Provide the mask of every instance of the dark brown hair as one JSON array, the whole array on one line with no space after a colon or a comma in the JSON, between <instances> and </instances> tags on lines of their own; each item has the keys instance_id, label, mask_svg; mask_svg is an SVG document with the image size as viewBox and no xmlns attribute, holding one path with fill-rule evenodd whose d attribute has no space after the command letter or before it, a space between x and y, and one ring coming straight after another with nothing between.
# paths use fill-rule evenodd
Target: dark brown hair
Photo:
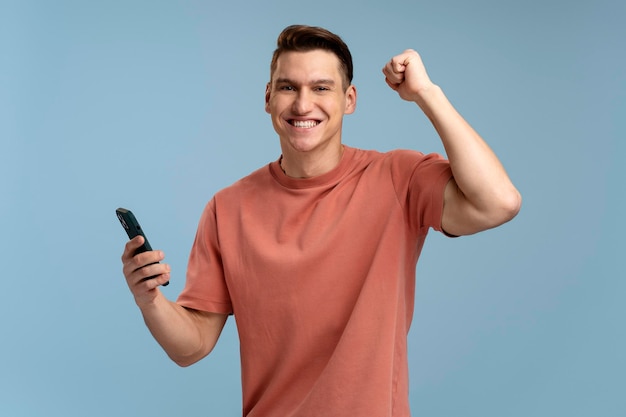
<instances>
[{"instance_id":1,"label":"dark brown hair","mask_svg":"<svg viewBox=\"0 0 626 417\"><path fill-rule=\"evenodd\" d=\"M340 68L343 73L344 79L344 90L351 84L353 77L353 66L352 57L348 47L339 36L323 28L303 25L293 25L287 27L282 31L277 40L277 48L273 54L270 70L270 80L276 68L278 59L281 54L285 52L306 52L319 49L325 50L334 53L340 61Z\"/></svg>"}]
</instances>

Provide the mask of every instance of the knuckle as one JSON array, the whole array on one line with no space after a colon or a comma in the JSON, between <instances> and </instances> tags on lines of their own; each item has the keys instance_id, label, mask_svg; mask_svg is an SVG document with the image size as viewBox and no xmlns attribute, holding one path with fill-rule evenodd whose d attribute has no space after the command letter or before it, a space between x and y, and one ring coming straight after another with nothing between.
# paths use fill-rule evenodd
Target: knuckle
<instances>
[{"instance_id":1,"label":"knuckle","mask_svg":"<svg viewBox=\"0 0 626 417\"><path fill-rule=\"evenodd\" d=\"M141 267L141 256L139 255L134 255L136 256L132 256L129 260L129 265L135 270Z\"/></svg>"}]
</instances>

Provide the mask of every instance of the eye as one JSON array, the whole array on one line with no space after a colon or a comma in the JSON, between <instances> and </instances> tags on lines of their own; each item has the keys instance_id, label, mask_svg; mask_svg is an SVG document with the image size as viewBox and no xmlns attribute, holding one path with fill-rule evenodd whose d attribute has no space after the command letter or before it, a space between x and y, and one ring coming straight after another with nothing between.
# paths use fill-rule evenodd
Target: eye
<instances>
[{"instance_id":1,"label":"eye","mask_svg":"<svg viewBox=\"0 0 626 417\"><path fill-rule=\"evenodd\" d=\"M293 91L295 90L294 87L293 87L289 85L281 85L283 86L279 86L278 89L280 91Z\"/></svg>"}]
</instances>

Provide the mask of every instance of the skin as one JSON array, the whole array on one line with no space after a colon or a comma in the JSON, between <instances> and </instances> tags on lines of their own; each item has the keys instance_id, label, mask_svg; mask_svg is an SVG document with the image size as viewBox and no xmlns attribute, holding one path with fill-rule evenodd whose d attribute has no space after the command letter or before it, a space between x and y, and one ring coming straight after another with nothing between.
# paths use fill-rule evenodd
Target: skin
<instances>
[{"instance_id":1,"label":"skin","mask_svg":"<svg viewBox=\"0 0 626 417\"><path fill-rule=\"evenodd\" d=\"M453 178L445 188L442 227L447 233L458 236L473 234L502 224L510 220L518 213L521 206L521 196L510 180L499 160L486 143L462 117L447 99L440 88L431 81L419 55L416 51L409 49L391 59L383 68L386 82L404 100L415 102L429 119L438 133L443 144L453 173Z\"/></svg>"},{"instance_id":2,"label":"skin","mask_svg":"<svg viewBox=\"0 0 626 417\"><path fill-rule=\"evenodd\" d=\"M356 89L352 84L345 88L338 58L332 53L321 49L308 52L285 52L279 57L272 79L266 88L265 101L266 112L270 114L274 128L279 137L283 157L282 165L287 175L298 178L314 177L329 171L338 164L342 153L341 139L343 116L354 112L356 105Z\"/></svg>"},{"instance_id":3,"label":"skin","mask_svg":"<svg viewBox=\"0 0 626 417\"><path fill-rule=\"evenodd\" d=\"M393 57L383 68L386 82L402 99L416 103L432 123L439 135L445 148L454 175L445 188L442 226L446 232L453 235L467 235L498 226L514 217L520 209L521 198L496 156L483 140L452 106L439 87L431 81L418 53L413 50L407 50ZM355 112L357 95L354 86L343 86L338 57L321 49L308 52L289 52L280 56L265 93L265 108L279 137L283 156L282 165L287 175L298 178L307 178L323 174L331 170L339 163L342 153L341 134L343 115ZM134 252L143 242L143 238L139 236L127 243L122 257L123 271L129 287L149 329L171 359L181 366L191 365L210 353L214 347L226 321L227 315L199 311L188 309L166 299L158 287L170 280L170 266L164 262L163 251L146 252L133 256ZM154 279L142 280L156 274Z\"/></svg>"},{"instance_id":4,"label":"skin","mask_svg":"<svg viewBox=\"0 0 626 417\"><path fill-rule=\"evenodd\" d=\"M153 336L172 360L180 366L188 366L198 361L210 353L215 345L226 321L227 315L188 309L168 300L158 288L170 279L170 265L163 263L150 265L154 262L160 262L164 260L164 254L161 250L146 252L133 256L136 249L143 244L143 237L138 236L126 243L122 258L123 270L127 283L144 318L146 324ZM153 279L143 280L151 275L158 275Z\"/></svg>"}]
</instances>

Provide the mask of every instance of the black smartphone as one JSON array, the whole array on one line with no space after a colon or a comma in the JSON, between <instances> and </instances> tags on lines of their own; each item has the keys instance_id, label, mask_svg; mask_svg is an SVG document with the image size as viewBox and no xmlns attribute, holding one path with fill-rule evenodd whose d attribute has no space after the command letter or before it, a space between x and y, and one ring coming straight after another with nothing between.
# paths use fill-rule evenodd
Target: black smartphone
<instances>
[{"instance_id":1,"label":"black smartphone","mask_svg":"<svg viewBox=\"0 0 626 417\"><path fill-rule=\"evenodd\" d=\"M116 214L121 224L125 230L129 238L132 239L139 235L143 236L144 240L144 244L135 251L135 255L144 252L153 250L146 236L136 218L130 210L123 208L116 209ZM166 287L169 283L169 281L162 285ZM152 276L145 279L151 279L157 276Z\"/></svg>"}]
</instances>

